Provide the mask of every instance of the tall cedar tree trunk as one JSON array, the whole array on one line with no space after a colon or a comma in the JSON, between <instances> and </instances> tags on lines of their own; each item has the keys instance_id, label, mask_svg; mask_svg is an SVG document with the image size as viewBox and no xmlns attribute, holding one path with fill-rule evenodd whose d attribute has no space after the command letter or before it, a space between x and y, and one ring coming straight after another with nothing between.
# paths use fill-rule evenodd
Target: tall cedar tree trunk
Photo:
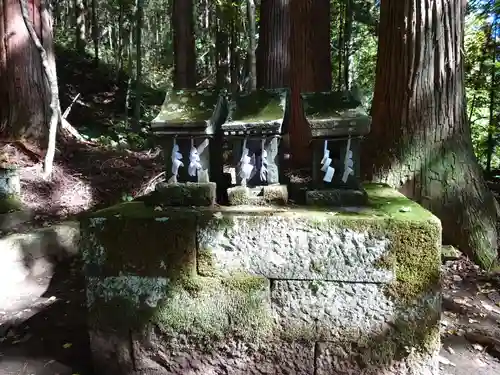
<instances>
[{"instance_id":1,"label":"tall cedar tree trunk","mask_svg":"<svg viewBox=\"0 0 500 375\"><path fill-rule=\"evenodd\" d=\"M377 145L373 147L365 146L362 158L363 170L368 178L380 182L384 182L401 189L404 194L423 204L441 219L443 227L443 240L458 247L484 267L489 268L496 259L497 251L496 213L494 199L486 185L472 147L470 129L466 119L466 111L463 64L463 27L466 0L436 0L431 2L420 0L382 0L376 82L372 109L373 123L372 130L365 145Z\"/></svg>"},{"instance_id":2,"label":"tall cedar tree trunk","mask_svg":"<svg viewBox=\"0 0 500 375\"><path fill-rule=\"evenodd\" d=\"M5 141L20 140L28 140L43 149L46 147L50 114L50 92L44 72L39 52L31 39L23 19L19 1L9 0L0 0L0 40L4 41L0 45L0 138ZM29 15L39 39L46 48L52 44L51 37L50 24L44 21L40 6L40 0L30 0L28 4L29 8Z\"/></svg>"},{"instance_id":3,"label":"tall cedar tree trunk","mask_svg":"<svg viewBox=\"0 0 500 375\"><path fill-rule=\"evenodd\" d=\"M196 66L194 30L193 0L173 0L172 20L174 56L174 86L178 89L196 88Z\"/></svg>"},{"instance_id":4,"label":"tall cedar tree trunk","mask_svg":"<svg viewBox=\"0 0 500 375\"><path fill-rule=\"evenodd\" d=\"M261 88L278 88L289 87L290 57L290 10L289 6L290 0L262 0L260 10L259 40L256 53L257 61L257 86Z\"/></svg>"},{"instance_id":5,"label":"tall cedar tree trunk","mask_svg":"<svg viewBox=\"0 0 500 375\"><path fill-rule=\"evenodd\" d=\"M290 125L289 129L292 160L294 166L308 166L312 155L309 147L311 137L309 128L303 114L300 98L300 92L329 91L332 85L330 54L330 0L290 0L291 18L291 45L290 49L291 61L290 70L291 104Z\"/></svg>"},{"instance_id":6,"label":"tall cedar tree trunk","mask_svg":"<svg viewBox=\"0 0 500 375\"><path fill-rule=\"evenodd\" d=\"M300 92L315 91L327 91L331 89L330 48L330 2L326 0L261 0L259 44L257 51L257 87L272 88L291 87L291 113L288 126L290 138L285 140L285 147L290 149L292 156L291 162L295 166L304 166L310 161L310 131L303 115L300 99Z\"/></svg>"}]
</instances>

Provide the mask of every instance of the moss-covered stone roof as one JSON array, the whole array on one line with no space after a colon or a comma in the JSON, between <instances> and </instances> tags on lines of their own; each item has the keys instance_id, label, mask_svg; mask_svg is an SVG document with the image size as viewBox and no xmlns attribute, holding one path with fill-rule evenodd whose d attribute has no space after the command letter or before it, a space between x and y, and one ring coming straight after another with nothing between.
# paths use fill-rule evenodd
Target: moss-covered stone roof
<instances>
[{"instance_id":1,"label":"moss-covered stone roof","mask_svg":"<svg viewBox=\"0 0 500 375\"><path fill-rule=\"evenodd\" d=\"M167 126L170 124L197 123L209 121L212 117L219 101L219 94L214 90L174 90L166 93L166 97L158 115L152 122L152 127Z\"/></svg>"}]
</instances>

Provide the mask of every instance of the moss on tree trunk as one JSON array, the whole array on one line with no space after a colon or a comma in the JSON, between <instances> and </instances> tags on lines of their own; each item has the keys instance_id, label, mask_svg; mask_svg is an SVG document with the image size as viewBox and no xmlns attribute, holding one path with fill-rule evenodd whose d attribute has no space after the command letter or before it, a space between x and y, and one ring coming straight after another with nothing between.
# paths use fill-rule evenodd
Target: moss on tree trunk
<instances>
[{"instance_id":1,"label":"moss on tree trunk","mask_svg":"<svg viewBox=\"0 0 500 375\"><path fill-rule=\"evenodd\" d=\"M373 122L372 131L365 143L362 158L362 170L367 178L399 188L406 195L421 203L442 220L444 242L457 246L483 267L490 268L497 258L496 212L494 199L483 178L481 170L473 151L469 125L466 118L466 107L463 74L463 33L465 9L465 2L460 0L425 2L421 0L402 0L398 1L382 0L376 83L372 110Z\"/></svg>"}]
</instances>

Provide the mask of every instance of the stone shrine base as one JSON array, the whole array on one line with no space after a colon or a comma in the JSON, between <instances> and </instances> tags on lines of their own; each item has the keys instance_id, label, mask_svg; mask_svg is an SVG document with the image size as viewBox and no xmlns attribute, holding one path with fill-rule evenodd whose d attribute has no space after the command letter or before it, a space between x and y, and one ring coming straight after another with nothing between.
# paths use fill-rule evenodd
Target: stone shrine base
<instances>
[{"instance_id":1,"label":"stone shrine base","mask_svg":"<svg viewBox=\"0 0 500 375\"><path fill-rule=\"evenodd\" d=\"M96 373L110 375L136 374L181 375L257 374L320 375L438 375L440 297L438 292L440 262L441 228L439 220L418 205L385 186L371 185L366 187L368 202L366 206L347 212L322 209L281 207L171 208L160 210L133 201L100 211L83 220L80 250L85 263L89 317L88 325Z\"/></svg>"},{"instance_id":2,"label":"stone shrine base","mask_svg":"<svg viewBox=\"0 0 500 375\"><path fill-rule=\"evenodd\" d=\"M227 189L229 203L231 206L244 205L253 205L257 206L270 205L283 205L287 204L288 198L288 190L286 185L280 185L272 185L256 187L252 187L238 186Z\"/></svg>"}]
</instances>

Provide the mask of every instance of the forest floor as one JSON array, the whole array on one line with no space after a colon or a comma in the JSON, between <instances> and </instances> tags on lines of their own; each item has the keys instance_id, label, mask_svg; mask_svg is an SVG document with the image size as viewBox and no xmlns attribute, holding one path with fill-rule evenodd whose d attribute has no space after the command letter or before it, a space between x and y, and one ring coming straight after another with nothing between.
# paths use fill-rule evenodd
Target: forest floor
<instances>
[{"instance_id":1,"label":"forest floor","mask_svg":"<svg viewBox=\"0 0 500 375\"><path fill-rule=\"evenodd\" d=\"M18 285L19 291L16 297L0 298L0 375L69 375L74 374L91 375L89 344L85 324L86 315L83 277L77 260L67 260L57 265L55 272L28 279ZM6 147L9 156L21 169L22 201L31 214L30 225L37 226L60 220L89 209L115 204L148 191L151 180L161 172L163 167L160 153L155 150L136 152L124 150L118 151L93 145L71 142L60 146L56 155L53 177L49 180L42 179L41 162L14 145ZM500 277L488 276L466 259L461 257L447 262L443 265L443 300L442 333L443 347L440 360L443 375L500 375ZM76 95L81 94L67 120L78 129L89 128L88 124L92 124L91 131L95 133L109 132L109 120L123 117L126 80L117 81L109 71L94 68L90 60L76 56L70 51L59 51L58 64L62 107L66 108ZM147 99L150 105L160 105L164 95L150 90Z\"/></svg>"}]
</instances>

